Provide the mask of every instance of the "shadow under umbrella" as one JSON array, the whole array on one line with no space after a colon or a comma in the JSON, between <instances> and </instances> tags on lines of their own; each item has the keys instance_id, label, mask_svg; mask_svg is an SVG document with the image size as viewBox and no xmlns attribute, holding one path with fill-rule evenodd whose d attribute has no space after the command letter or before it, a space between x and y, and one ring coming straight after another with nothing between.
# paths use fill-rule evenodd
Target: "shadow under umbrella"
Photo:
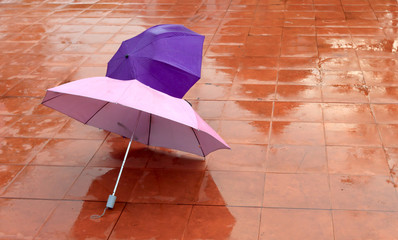
<instances>
[{"instance_id":1,"label":"shadow under umbrella","mask_svg":"<svg viewBox=\"0 0 398 240\"><path fill-rule=\"evenodd\" d=\"M200 236L210 239L218 239L227 237L232 235L237 223L235 209L227 207L222 195L210 173L205 170L206 160L177 151L165 151L150 146L145 149L131 149L131 154L146 152L147 168L134 169L126 167L125 171L130 173L122 175L120 182L120 192L117 203L112 211L99 219L94 219L89 216L101 206L100 202L86 201L80 202L75 210L68 202L65 207L72 211L73 219L69 220L69 227L57 226L59 228L64 228L66 238L81 237L84 228L84 237L93 237L99 233L103 236L112 239L149 239L153 238L168 239L181 239L185 233L195 238ZM98 187L106 186L105 193L111 189L113 180L117 177L117 169L97 175L91 183L87 191L87 196L98 196L98 200L105 201L105 194L98 194ZM211 193L207 192L208 197L216 199L217 205L210 206L198 203L199 196L205 187L211 186ZM117 156L124 153L123 149L118 150L117 141L113 141L114 148L113 155ZM66 209L55 210L54 217L61 217L61 213L65 213ZM56 228L51 230L46 228L53 233L60 231ZM53 219L50 218L48 225L52 225ZM207 221L201 221L204 217ZM104 227L99 229L99 225Z\"/></svg>"}]
</instances>

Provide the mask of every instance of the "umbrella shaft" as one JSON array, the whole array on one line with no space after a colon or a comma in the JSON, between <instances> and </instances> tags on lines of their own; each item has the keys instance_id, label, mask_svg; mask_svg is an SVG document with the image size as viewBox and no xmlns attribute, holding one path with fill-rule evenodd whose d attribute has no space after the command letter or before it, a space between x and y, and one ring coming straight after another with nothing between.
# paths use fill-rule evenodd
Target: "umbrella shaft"
<instances>
[{"instance_id":1,"label":"umbrella shaft","mask_svg":"<svg viewBox=\"0 0 398 240\"><path fill-rule=\"evenodd\" d=\"M125 162L127 158L128 154L132 141L133 138L131 138L126 151L122 165L120 170L119 173L114 189L112 195L115 195L116 190L121 176L125 163Z\"/></svg>"},{"instance_id":2,"label":"umbrella shaft","mask_svg":"<svg viewBox=\"0 0 398 240\"><path fill-rule=\"evenodd\" d=\"M117 189L118 184L124 167L128 154L129 150L130 149L133 138L138 125L141 113L141 111L140 111L137 118L137 122L135 127L133 131L133 133L131 137L126 151L122 165L120 170L119 173L114 189L112 195L114 196Z\"/></svg>"}]
</instances>

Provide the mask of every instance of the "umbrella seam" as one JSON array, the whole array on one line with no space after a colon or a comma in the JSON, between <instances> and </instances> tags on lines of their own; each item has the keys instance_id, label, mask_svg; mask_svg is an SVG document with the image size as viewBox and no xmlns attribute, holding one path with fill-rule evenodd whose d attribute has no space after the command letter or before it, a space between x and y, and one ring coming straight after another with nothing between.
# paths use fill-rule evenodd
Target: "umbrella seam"
<instances>
[{"instance_id":1,"label":"umbrella seam","mask_svg":"<svg viewBox=\"0 0 398 240\"><path fill-rule=\"evenodd\" d=\"M58 97L62 96L62 93L56 92L54 92L59 94L51 98L46 100L47 101L42 101L41 105L42 104L43 104Z\"/></svg>"},{"instance_id":2,"label":"umbrella seam","mask_svg":"<svg viewBox=\"0 0 398 240\"><path fill-rule=\"evenodd\" d=\"M167 85L166 85L161 81L157 82L164 88L162 89L167 89ZM156 79L156 77L151 73L153 72L148 71L147 73L152 76L152 77ZM163 93L167 95L172 96L160 90L155 89L155 90ZM139 79L138 79L141 74L139 75L138 76L138 72L136 77L139 82ZM151 88L153 88L149 86L143 83L145 85ZM177 97L171 96L175 98ZM140 63L139 61L138 63Z\"/></svg>"},{"instance_id":3,"label":"umbrella seam","mask_svg":"<svg viewBox=\"0 0 398 240\"><path fill-rule=\"evenodd\" d=\"M120 64L114 71L109 74L106 75L109 76L110 76L114 74L123 64ZM135 70L135 68L134 64L130 61L128 61L129 64L131 68ZM121 56L123 57L115 58L118 59L125 59L125 56ZM119 47L121 48L125 48L125 47L123 44ZM132 72L132 75L137 75L133 73L135 72ZM108 63L108 68L109 66L109 61ZM124 51L124 52L128 52L126 51L128 50Z\"/></svg>"},{"instance_id":4,"label":"umbrella seam","mask_svg":"<svg viewBox=\"0 0 398 240\"><path fill-rule=\"evenodd\" d=\"M152 114L150 112L149 116L150 114L149 119L150 117L149 122L149 127L148 138L147 145L150 145L150 141L151 131L152 118Z\"/></svg>"},{"instance_id":5,"label":"umbrella seam","mask_svg":"<svg viewBox=\"0 0 398 240\"><path fill-rule=\"evenodd\" d=\"M111 102L107 102L99 109L85 122L83 123L86 124L99 112L109 103Z\"/></svg>"},{"instance_id":6,"label":"umbrella seam","mask_svg":"<svg viewBox=\"0 0 398 240\"><path fill-rule=\"evenodd\" d=\"M202 147L197 136L195 132L195 129L191 127L192 130L198 143L200 149L202 153L202 156L205 157L205 155L203 151Z\"/></svg>"}]
</instances>

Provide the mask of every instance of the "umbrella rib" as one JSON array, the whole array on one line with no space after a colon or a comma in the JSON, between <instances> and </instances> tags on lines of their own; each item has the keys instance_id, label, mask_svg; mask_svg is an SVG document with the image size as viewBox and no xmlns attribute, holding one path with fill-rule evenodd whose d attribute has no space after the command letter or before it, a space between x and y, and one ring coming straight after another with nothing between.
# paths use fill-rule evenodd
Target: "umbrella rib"
<instances>
[{"instance_id":1,"label":"umbrella rib","mask_svg":"<svg viewBox=\"0 0 398 240\"><path fill-rule=\"evenodd\" d=\"M168 86L164 85L161 81L157 82L164 88ZM152 76L152 77L156 79L156 78L149 70L147 73ZM139 76L137 73L136 79L139 80L138 78L141 78L137 76ZM159 89L158 91L160 91Z\"/></svg>"},{"instance_id":2,"label":"umbrella rib","mask_svg":"<svg viewBox=\"0 0 398 240\"><path fill-rule=\"evenodd\" d=\"M191 127L192 130L198 143L200 150L201 148L202 156L205 157L205 155L203 151L202 147L200 143L196 133L195 134L195 129Z\"/></svg>"},{"instance_id":3,"label":"umbrella rib","mask_svg":"<svg viewBox=\"0 0 398 240\"><path fill-rule=\"evenodd\" d=\"M64 94L58 93L59 94L49 99L47 99L47 100L42 102L42 104L43 104L58 97L62 96Z\"/></svg>"},{"instance_id":4,"label":"umbrella rib","mask_svg":"<svg viewBox=\"0 0 398 240\"><path fill-rule=\"evenodd\" d=\"M155 39L152 41L151 41L140 48L138 49L136 49L129 53L130 54L136 53L140 51L150 45L159 40L163 40L169 38L185 36L190 37L198 37L194 34L182 33L183 34L174 35L166 37L162 37L162 38L159 37ZM142 39L141 39L140 42L144 40ZM160 36L163 34L159 35ZM127 39L126 41L128 41ZM139 45L138 43L137 45Z\"/></svg>"},{"instance_id":5,"label":"umbrella rib","mask_svg":"<svg viewBox=\"0 0 398 240\"><path fill-rule=\"evenodd\" d=\"M149 125L148 140L147 145L150 145L150 141L151 131L152 115L153 114L150 114Z\"/></svg>"},{"instance_id":6,"label":"umbrella rib","mask_svg":"<svg viewBox=\"0 0 398 240\"><path fill-rule=\"evenodd\" d=\"M106 102L103 106L96 111L86 122L83 123L86 124L100 111L110 102Z\"/></svg>"}]
</instances>

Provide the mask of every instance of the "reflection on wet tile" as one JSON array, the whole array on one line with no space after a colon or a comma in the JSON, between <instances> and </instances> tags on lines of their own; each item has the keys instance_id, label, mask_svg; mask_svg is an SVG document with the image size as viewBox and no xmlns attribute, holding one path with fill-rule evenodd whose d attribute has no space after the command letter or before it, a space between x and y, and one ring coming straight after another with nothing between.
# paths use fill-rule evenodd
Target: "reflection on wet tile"
<instances>
[{"instance_id":1,"label":"reflection on wet tile","mask_svg":"<svg viewBox=\"0 0 398 240\"><path fill-rule=\"evenodd\" d=\"M321 69L328 70L337 70L342 71L340 70L351 71L357 71L361 70L360 67L356 58L342 57L322 57L319 64L321 68Z\"/></svg>"},{"instance_id":2,"label":"reflection on wet tile","mask_svg":"<svg viewBox=\"0 0 398 240\"><path fill-rule=\"evenodd\" d=\"M161 169L169 169L190 170L203 171L206 167L206 158L204 157L188 153L176 150L158 147L150 147L149 150L152 154L147 163L146 168Z\"/></svg>"},{"instance_id":3,"label":"reflection on wet tile","mask_svg":"<svg viewBox=\"0 0 398 240\"><path fill-rule=\"evenodd\" d=\"M245 84L236 84L232 86L230 100L273 100L275 97L275 85Z\"/></svg>"},{"instance_id":4,"label":"reflection on wet tile","mask_svg":"<svg viewBox=\"0 0 398 240\"><path fill-rule=\"evenodd\" d=\"M105 203L103 202L64 201L61 201L56 208L39 232L36 238L37 239L103 239L109 236L122 211L124 204L116 203L114 208L112 210L108 210L102 218L96 219L92 219L91 216L100 213L104 207Z\"/></svg>"},{"instance_id":5,"label":"reflection on wet tile","mask_svg":"<svg viewBox=\"0 0 398 240\"><path fill-rule=\"evenodd\" d=\"M372 86L398 86L398 76L394 72L388 71L363 71L364 77L367 85Z\"/></svg>"},{"instance_id":6,"label":"reflection on wet tile","mask_svg":"<svg viewBox=\"0 0 398 240\"><path fill-rule=\"evenodd\" d=\"M244 57L239 58L239 65L240 67L244 72L246 68L248 72L249 70L247 69L253 69L264 70L272 68L276 68L278 64L278 58L276 57L265 57L261 56L255 57L248 56ZM272 75L275 70L271 70L273 71L264 71L267 73ZM260 71L254 71L254 75L258 72L262 72Z\"/></svg>"},{"instance_id":7,"label":"reflection on wet tile","mask_svg":"<svg viewBox=\"0 0 398 240\"><path fill-rule=\"evenodd\" d=\"M84 167L88 163L99 147L103 141L97 140L84 140L52 139L46 145L41 151L36 154L31 163L31 164L36 165L51 165L74 166L80 166Z\"/></svg>"},{"instance_id":8,"label":"reflection on wet tile","mask_svg":"<svg viewBox=\"0 0 398 240\"><path fill-rule=\"evenodd\" d=\"M33 108L41 103L38 99L21 97L7 97L5 98L1 98L0 101L0 114L8 115L21 114L27 114L31 113Z\"/></svg>"},{"instance_id":9,"label":"reflection on wet tile","mask_svg":"<svg viewBox=\"0 0 398 240\"><path fill-rule=\"evenodd\" d=\"M117 168L121 166L126 152L129 141L129 139L118 137L113 139L108 137L106 141L100 146L98 150L93 157L88 166L97 167L112 167ZM146 146L138 142L134 142L131 146L125 165L126 168L144 168L148 160L152 157L152 153L148 150Z\"/></svg>"},{"instance_id":10,"label":"reflection on wet tile","mask_svg":"<svg viewBox=\"0 0 398 240\"><path fill-rule=\"evenodd\" d=\"M318 71L316 70L280 70L278 76L278 84L294 84L298 85L302 84L303 85L315 85L320 83L320 75Z\"/></svg>"},{"instance_id":11,"label":"reflection on wet tile","mask_svg":"<svg viewBox=\"0 0 398 240\"><path fill-rule=\"evenodd\" d=\"M200 84L198 83L189 90L184 97L185 98L189 100L189 99L196 100L194 99L201 100L227 100L230 91L231 85L229 84Z\"/></svg>"},{"instance_id":12,"label":"reflection on wet tile","mask_svg":"<svg viewBox=\"0 0 398 240\"><path fill-rule=\"evenodd\" d=\"M268 156L266 162L266 172L287 173L325 173L327 170L327 163L325 149L324 147L314 146L299 146L288 145L284 146L273 146L269 149Z\"/></svg>"},{"instance_id":13,"label":"reflection on wet tile","mask_svg":"<svg viewBox=\"0 0 398 240\"><path fill-rule=\"evenodd\" d=\"M394 104L398 103L398 87L389 87L375 86L370 88L370 99L371 103L394 103Z\"/></svg>"},{"instance_id":14,"label":"reflection on wet tile","mask_svg":"<svg viewBox=\"0 0 398 240\"><path fill-rule=\"evenodd\" d=\"M42 139L20 138L0 138L0 163L24 164L28 163L34 156L44 145L47 141L46 139Z\"/></svg>"},{"instance_id":15,"label":"reflection on wet tile","mask_svg":"<svg viewBox=\"0 0 398 240\"><path fill-rule=\"evenodd\" d=\"M145 171L138 181L136 186L130 197L130 202L141 203L163 203L186 204L192 204L194 201L198 192L203 173L202 171L158 170L152 170L150 171Z\"/></svg>"},{"instance_id":16,"label":"reflection on wet tile","mask_svg":"<svg viewBox=\"0 0 398 240\"><path fill-rule=\"evenodd\" d=\"M14 124L20 117L18 116L12 116L4 115L0 115L0 134L8 129L8 127Z\"/></svg>"},{"instance_id":17,"label":"reflection on wet tile","mask_svg":"<svg viewBox=\"0 0 398 240\"><path fill-rule=\"evenodd\" d=\"M233 151L229 150L222 150L212 153L206 157L208 162L207 169L212 170L219 170L242 171L263 171L267 152L267 145L254 145L234 144L230 144L230 146Z\"/></svg>"},{"instance_id":18,"label":"reflection on wet tile","mask_svg":"<svg viewBox=\"0 0 398 240\"><path fill-rule=\"evenodd\" d=\"M203 83L232 83L235 77L236 71L235 69L225 69L207 68L203 68L202 70L200 82Z\"/></svg>"},{"instance_id":19,"label":"reflection on wet tile","mask_svg":"<svg viewBox=\"0 0 398 240\"><path fill-rule=\"evenodd\" d=\"M232 58L228 56L227 57L223 56L204 56L202 60L202 68L218 68L222 69L229 68L236 68L239 66L240 62L239 63L239 58Z\"/></svg>"},{"instance_id":20,"label":"reflection on wet tile","mask_svg":"<svg viewBox=\"0 0 398 240\"><path fill-rule=\"evenodd\" d=\"M334 209L371 210L379 210L396 211L398 208L398 197L394 187L389 176L363 176L341 175L330 175L330 182L332 201L332 205Z\"/></svg>"},{"instance_id":21,"label":"reflection on wet tile","mask_svg":"<svg viewBox=\"0 0 398 240\"><path fill-rule=\"evenodd\" d=\"M18 81L1 81L0 84L0 96L2 96L17 84L18 84Z\"/></svg>"},{"instance_id":22,"label":"reflection on wet tile","mask_svg":"<svg viewBox=\"0 0 398 240\"><path fill-rule=\"evenodd\" d=\"M258 173L252 172L232 172L212 171L210 172L206 172L199 192L198 201L199 204L210 205L221 205L244 206L261 206L262 200L262 192L264 184L264 174L259 172Z\"/></svg>"},{"instance_id":23,"label":"reflection on wet tile","mask_svg":"<svg viewBox=\"0 0 398 240\"><path fill-rule=\"evenodd\" d=\"M374 118L371 110L369 104L342 104L331 103L323 105L324 121L327 122L335 122L356 123L374 123Z\"/></svg>"},{"instance_id":24,"label":"reflection on wet tile","mask_svg":"<svg viewBox=\"0 0 398 240\"><path fill-rule=\"evenodd\" d=\"M398 148L386 148L385 150L386 152L388 164L393 181L394 186L397 187L398 185Z\"/></svg>"},{"instance_id":25,"label":"reflection on wet tile","mask_svg":"<svg viewBox=\"0 0 398 240\"><path fill-rule=\"evenodd\" d=\"M206 56L225 56L238 57L243 55L243 47L239 45L211 45L206 52Z\"/></svg>"},{"instance_id":26,"label":"reflection on wet tile","mask_svg":"<svg viewBox=\"0 0 398 240\"><path fill-rule=\"evenodd\" d=\"M59 199L63 197L66 192L81 172L83 167L64 167L42 166L27 166L17 177L4 193L3 196L17 198L30 198L53 199Z\"/></svg>"},{"instance_id":27,"label":"reflection on wet tile","mask_svg":"<svg viewBox=\"0 0 398 240\"><path fill-rule=\"evenodd\" d=\"M256 208L243 207L245 208L236 207L208 206L194 206L187 228L184 239L256 239L258 236L258 231L260 219L260 209Z\"/></svg>"},{"instance_id":28,"label":"reflection on wet tile","mask_svg":"<svg viewBox=\"0 0 398 240\"><path fill-rule=\"evenodd\" d=\"M23 167L24 166L14 165L0 165L0 195L12 181Z\"/></svg>"},{"instance_id":29,"label":"reflection on wet tile","mask_svg":"<svg viewBox=\"0 0 398 240\"><path fill-rule=\"evenodd\" d=\"M72 67L64 66L41 66L37 68L31 73L30 74L32 79L37 80L47 81L51 81L53 82L48 85L52 85L50 87L56 86L57 82L57 81L61 81L65 80L72 70ZM22 89L15 88L13 91L19 90L19 92L15 92L20 94L22 93ZM46 90L45 86L42 85L42 89L39 90ZM22 86L19 84L17 87L21 88ZM8 94L12 94L12 92Z\"/></svg>"},{"instance_id":30,"label":"reflection on wet tile","mask_svg":"<svg viewBox=\"0 0 398 240\"><path fill-rule=\"evenodd\" d=\"M395 116L398 116L398 105L394 104L372 104L371 107L375 116L376 122L379 123L384 123L397 124L398 122L398 118Z\"/></svg>"},{"instance_id":31,"label":"reflection on wet tile","mask_svg":"<svg viewBox=\"0 0 398 240\"><path fill-rule=\"evenodd\" d=\"M276 70L264 69L251 69L247 68L249 69L241 69L237 74L234 80L235 83L256 84L276 84L277 76L277 72Z\"/></svg>"},{"instance_id":32,"label":"reflection on wet tile","mask_svg":"<svg viewBox=\"0 0 398 240\"><path fill-rule=\"evenodd\" d=\"M149 204L127 204L118 222L109 239L115 240L118 239L150 239L159 236L163 239L181 239L183 235L192 207L188 205Z\"/></svg>"},{"instance_id":33,"label":"reflection on wet tile","mask_svg":"<svg viewBox=\"0 0 398 240\"><path fill-rule=\"evenodd\" d=\"M105 131L88 125L86 125L73 119L69 119L69 120L54 137L55 138L63 138L84 139L93 139L103 140L108 134L109 133Z\"/></svg>"},{"instance_id":34,"label":"reflection on wet tile","mask_svg":"<svg viewBox=\"0 0 398 240\"><path fill-rule=\"evenodd\" d=\"M299 208L317 208L328 209L331 207L331 203L329 195L329 183L327 174L281 174L267 173L265 183L264 200L263 207L276 207Z\"/></svg>"},{"instance_id":35,"label":"reflection on wet tile","mask_svg":"<svg viewBox=\"0 0 398 240\"><path fill-rule=\"evenodd\" d=\"M366 175L389 175L389 168L387 164L387 160L384 152L382 148L351 147L334 147L331 146L327 147L328 165L329 173L334 174Z\"/></svg>"},{"instance_id":36,"label":"reflection on wet tile","mask_svg":"<svg viewBox=\"0 0 398 240\"><path fill-rule=\"evenodd\" d=\"M312 103L290 102L275 102L274 110L273 115L273 120L278 121L291 121L312 122L322 122L322 111L321 104L317 103Z\"/></svg>"},{"instance_id":37,"label":"reflection on wet tile","mask_svg":"<svg viewBox=\"0 0 398 240\"><path fill-rule=\"evenodd\" d=\"M37 232L46 220L49 215L55 207L57 203L55 201L41 200L33 200L11 199L0 199L0 216L2 224L0 226L0 233L3 239L13 239L17 238L26 239L33 239ZM8 221L4 221L5 218Z\"/></svg>"},{"instance_id":38,"label":"reflection on wet tile","mask_svg":"<svg viewBox=\"0 0 398 240\"><path fill-rule=\"evenodd\" d=\"M264 208L261 215L260 240L272 239L287 240L314 239L321 239L330 240L334 239L332 217L331 211L321 210L295 209L280 209Z\"/></svg>"},{"instance_id":39,"label":"reflection on wet tile","mask_svg":"<svg viewBox=\"0 0 398 240\"><path fill-rule=\"evenodd\" d=\"M79 79L86 78L90 77L101 76L105 75L106 70L105 66L83 66L81 67L80 67L76 70L72 72L73 73L68 76L67 80L72 81Z\"/></svg>"},{"instance_id":40,"label":"reflection on wet tile","mask_svg":"<svg viewBox=\"0 0 398 240\"><path fill-rule=\"evenodd\" d=\"M365 211L343 211L338 210L333 212L333 219L335 231L335 235L336 239L346 240L353 239L394 239L398 234L398 229L394 227L398 222L398 212L387 212Z\"/></svg>"},{"instance_id":41,"label":"reflection on wet tile","mask_svg":"<svg viewBox=\"0 0 398 240\"><path fill-rule=\"evenodd\" d=\"M38 137L49 138L55 135L59 130L65 124L68 119L66 117L48 116L40 116L26 115L20 119L14 124L7 129L3 134L4 136L11 137Z\"/></svg>"},{"instance_id":42,"label":"reflection on wet tile","mask_svg":"<svg viewBox=\"0 0 398 240\"><path fill-rule=\"evenodd\" d=\"M382 70L386 70L386 71L390 70L394 71L394 69L397 69L398 65L398 61L397 59L383 58L370 58L366 59L360 59L360 62L359 60L362 70L368 71L366 70L374 70L378 71Z\"/></svg>"},{"instance_id":43,"label":"reflection on wet tile","mask_svg":"<svg viewBox=\"0 0 398 240\"><path fill-rule=\"evenodd\" d=\"M339 145L362 146L368 146L381 147L381 141L375 124L365 124L343 123L324 123L325 127L326 143L329 145Z\"/></svg>"},{"instance_id":44,"label":"reflection on wet tile","mask_svg":"<svg viewBox=\"0 0 398 240\"><path fill-rule=\"evenodd\" d=\"M269 139L269 132L270 122L264 121L234 121L222 121L220 129L218 132L223 138L226 142L231 143L244 143L263 144L267 144Z\"/></svg>"},{"instance_id":45,"label":"reflection on wet tile","mask_svg":"<svg viewBox=\"0 0 398 240\"><path fill-rule=\"evenodd\" d=\"M318 60L317 58L305 57L280 57L279 60L279 68L282 69L312 69L317 67L318 65Z\"/></svg>"},{"instance_id":46,"label":"reflection on wet tile","mask_svg":"<svg viewBox=\"0 0 398 240\"><path fill-rule=\"evenodd\" d=\"M240 120L270 120L272 112L272 102L254 101L226 101L224 110L222 114L223 118L227 119Z\"/></svg>"},{"instance_id":47,"label":"reflection on wet tile","mask_svg":"<svg viewBox=\"0 0 398 240\"><path fill-rule=\"evenodd\" d=\"M362 71L323 71L321 75L323 85L364 85L365 83Z\"/></svg>"},{"instance_id":48,"label":"reflection on wet tile","mask_svg":"<svg viewBox=\"0 0 398 240\"><path fill-rule=\"evenodd\" d=\"M391 147L398 147L397 139L398 129L398 125L396 124L381 124L379 125L378 126L378 130L379 129L384 146Z\"/></svg>"},{"instance_id":49,"label":"reflection on wet tile","mask_svg":"<svg viewBox=\"0 0 398 240\"><path fill-rule=\"evenodd\" d=\"M293 101L320 102L321 100L321 91L320 87L316 86L310 86L290 85L280 85L277 87L276 96L277 100L282 101Z\"/></svg>"},{"instance_id":50,"label":"reflection on wet tile","mask_svg":"<svg viewBox=\"0 0 398 240\"><path fill-rule=\"evenodd\" d=\"M65 199L81 200L85 200L106 201L111 193L112 194L116 181L117 177L119 173L119 168L93 167L88 167L84 169L84 170L76 180L65 195ZM117 198L117 201L126 202L129 196L135 185L142 173L141 171L133 170L127 168L123 170L117 190L116 194Z\"/></svg>"},{"instance_id":51,"label":"reflection on wet tile","mask_svg":"<svg viewBox=\"0 0 398 240\"><path fill-rule=\"evenodd\" d=\"M273 122L272 127L271 139L270 143L278 145L280 144L303 145L324 145L325 142L324 138L324 134L323 125L320 123L293 122Z\"/></svg>"},{"instance_id":52,"label":"reflection on wet tile","mask_svg":"<svg viewBox=\"0 0 398 240\"><path fill-rule=\"evenodd\" d=\"M347 86L323 86L322 89L322 93L323 101L326 102L340 102L367 103L368 101L369 89L365 86L357 85L359 86L351 86L345 85Z\"/></svg>"},{"instance_id":53,"label":"reflection on wet tile","mask_svg":"<svg viewBox=\"0 0 398 240\"><path fill-rule=\"evenodd\" d=\"M214 119L221 118L226 101L197 101L191 100L190 103L191 103L193 108L202 118L207 119Z\"/></svg>"}]
</instances>

